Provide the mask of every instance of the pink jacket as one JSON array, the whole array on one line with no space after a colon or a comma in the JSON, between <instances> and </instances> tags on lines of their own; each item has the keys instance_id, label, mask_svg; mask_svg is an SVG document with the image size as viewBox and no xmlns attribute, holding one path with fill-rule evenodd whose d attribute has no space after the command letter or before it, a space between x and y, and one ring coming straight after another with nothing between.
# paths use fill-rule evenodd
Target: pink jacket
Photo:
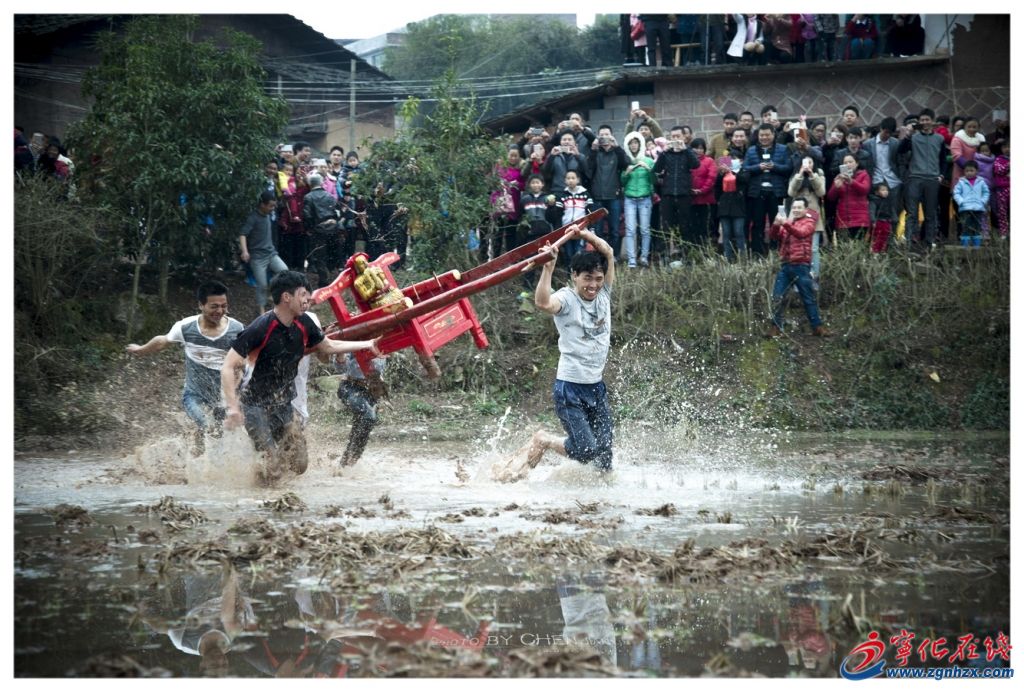
<instances>
[{"instance_id":1,"label":"pink jacket","mask_svg":"<svg viewBox=\"0 0 1024 692\"><path fill-rule=\"evenodd\" d=\"M950 153L953 159L951 187L955 187L957 183L963 174L963 166L966 162L974 159L977 148L969 144L957 136L954 136L950 143Z\"/></svg>"}]
</instances>

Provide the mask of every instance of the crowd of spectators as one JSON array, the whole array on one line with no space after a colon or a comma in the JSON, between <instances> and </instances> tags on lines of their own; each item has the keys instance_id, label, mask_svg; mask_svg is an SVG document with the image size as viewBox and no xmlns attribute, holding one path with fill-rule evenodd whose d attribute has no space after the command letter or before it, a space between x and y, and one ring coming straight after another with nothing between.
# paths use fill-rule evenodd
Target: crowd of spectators
<instances>
[{"instance_id":1,"label":"crowd of spectators","mask_svg":"<svg viewBox=\"0 0 1024 692\"><path fill-rule=\"evenodd\" d=\"M870 59L883 56L906 57L925 53L925 35L920 14L881 15L793 14L729 14L711 15L657 14L620 14L621 51L626 65L668 66L673 65L719 65L731 63L766 64L806 63L842 60Z\"/></svg>"},{"instance_id":2,"label":"crowd of spectators","mask_svg":"<svg viewBox=\"0 0 1024 692\"><path fill-rule=\"evenodd\" d=\"M664 125L636 105L623 125L600 124L595 132L578 112L552 126L536 125L525 131L498 166L501 188L491 196L505 246L529 240L600 207L609 211L595 232L612 245L616 255L628 268L685 261L688 248L717 248L728 260L765 256L778 245L769 238L769 227L779 213L788 213L794 198L804 197L807 213L815 222L811 275L818 280L820 247L839 240L870 242L873 252L885 252L894 236L924 251L962 235L977 245L991 235L1006 239L1009 228L1009 128L1007 119L997 120L995 132L982 136L976 116L937 116L929 109L865 124L856 105L847 106L832 123L799 115L783 118L772 104L761 106L758 119L751 111L724 114L721 131L698 137L686 124Z\"/></svg>"}]
</instances>

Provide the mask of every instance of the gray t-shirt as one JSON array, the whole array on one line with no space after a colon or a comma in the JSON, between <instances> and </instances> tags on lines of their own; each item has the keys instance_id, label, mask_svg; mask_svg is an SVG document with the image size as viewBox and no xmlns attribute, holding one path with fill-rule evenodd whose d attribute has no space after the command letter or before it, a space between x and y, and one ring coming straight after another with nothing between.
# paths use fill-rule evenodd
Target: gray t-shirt
<instances>
[{"instance_id":1,"label":"gray t-shirt","mask_svg":"<svg viewBox=\"0 0 1024 692\"><path fill-rule=\"evenodd\" d=\"M241 236L246 236L247 250L251 256L268 256L276 253L273 243L271 220L270 215L263 215L256 211L252 211L246 220L240 232Z\"/></svg>"},{"instance_id":2,"label":"gray t-shirt","mask_svg":"<svg viewBox=\"0 0 1024 692\"><path fill-rule=\"evenodd\" d=\"M585 301L570 287L561 288L552 296L559 300L561 307L554 320L559 333L559 346L560 356L556 378L563 381L581 384L595 384L602 381L610 344L611 316L610 287L606 283L593 301Z\"/></svg>"},{"instance_id":3,"label":"gray t-shirt","mask_svg":"<svg viewBox=\"0 0 1024 692\"><path fill-rule=\"evenodd\" d=\"M221 402L221 383L220 370L227 352L233 341L244 328L242 324L233 318L227 317L227 323L220 333L213 336L204 335L199 327L200 314L176 322L166 336L169 341L183 344L185 352L186 374L184 388L197 396L209 406L219 406Z\"/></svg>"}]
</instances>

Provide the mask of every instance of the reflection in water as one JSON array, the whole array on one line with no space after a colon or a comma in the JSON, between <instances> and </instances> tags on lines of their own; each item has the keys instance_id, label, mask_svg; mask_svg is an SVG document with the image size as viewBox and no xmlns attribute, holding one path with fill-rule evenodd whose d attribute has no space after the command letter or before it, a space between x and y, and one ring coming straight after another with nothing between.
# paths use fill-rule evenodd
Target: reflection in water
<instances>
[{"instance_id":1,"label":"reflection in water","mask_svg":"<svg viewBox=\"0 0 1024 692\"><path fill-rule=\"evenodd\" d=\"M60 527L41 509L72 493L54 481L81 467L53 464L41 480L37 468L19 472L19 500L15 515L15 669L18 676L153 674L163 669L176 676L339 676L560 675L836 677L841 660L874 629L887 639L902 629L948 643L971 631L980 639L1008 632L1008 483L988 482L985 494L966 491L986 478L1001 480L1008 470L1004 451L985 456L956 448L937 454L850 443L857 452L818 451L812 460L790 457L799 481L759 470L736 480L733 471L705 482L699 473L682 484L631 483L599 490L539 484L530 490L530 507L521 509L487 486L441 486L453 504L433 490L390 496L405 513L328 515L324 503L336 501L337 487L312 484L294 489L310 507L305 513L271 512L254 499L189 487L211 521L184 529L132 511L124 497L142 498L121 486L84 484L90 522ZM433 528L419 544L441 539L474 548L464 553L386 547L393 532L409 530L409 515ZM937 473L934 488L907 480L892 494L887 480L868 478L877 468ZM658 581L654 558L671 560L675 548L692 539L698 548L685 553L671 581ZM762 567L752 558L763 545L790 549L800 560ZM345 507L376 507L382 490L354 483ZM869 540L879 559L869 564L838 538ZM634 561L606 562L607 548L636 548ZM699 549L733 543L733 548L705 561ZM364 546L370 552L333 555L329 546ZM637 512L673 501L675 513ZM235 557L234 569L199 556ZM731 511L735 521L709 521ZM457 522L441 523L462 507ZM159 560L177 550L181 560Z\"/></svg>"}]
</instances>

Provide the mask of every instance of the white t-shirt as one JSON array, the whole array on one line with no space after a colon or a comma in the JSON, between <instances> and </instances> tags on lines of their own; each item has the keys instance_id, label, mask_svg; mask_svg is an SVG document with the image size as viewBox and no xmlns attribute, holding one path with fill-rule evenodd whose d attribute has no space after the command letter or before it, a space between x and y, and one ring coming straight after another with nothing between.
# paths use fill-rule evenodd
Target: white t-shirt
<instances>
[{"instance_id":1,"label":"white t-shirt","mask_svg":"<svg viewBox=\"0 0 1024 692\"><path fill-rule=\"evenodd\" d=\"M561 305L560 311L553 316L558 331L560 355L556 377L560 380L580 384L595 384L602 381L610 344L611 320L610 285L604 284L593 301L582 300L573 287L564 287L555 292L554 297L558 299Z\"/></svg>"}]
</instances>

